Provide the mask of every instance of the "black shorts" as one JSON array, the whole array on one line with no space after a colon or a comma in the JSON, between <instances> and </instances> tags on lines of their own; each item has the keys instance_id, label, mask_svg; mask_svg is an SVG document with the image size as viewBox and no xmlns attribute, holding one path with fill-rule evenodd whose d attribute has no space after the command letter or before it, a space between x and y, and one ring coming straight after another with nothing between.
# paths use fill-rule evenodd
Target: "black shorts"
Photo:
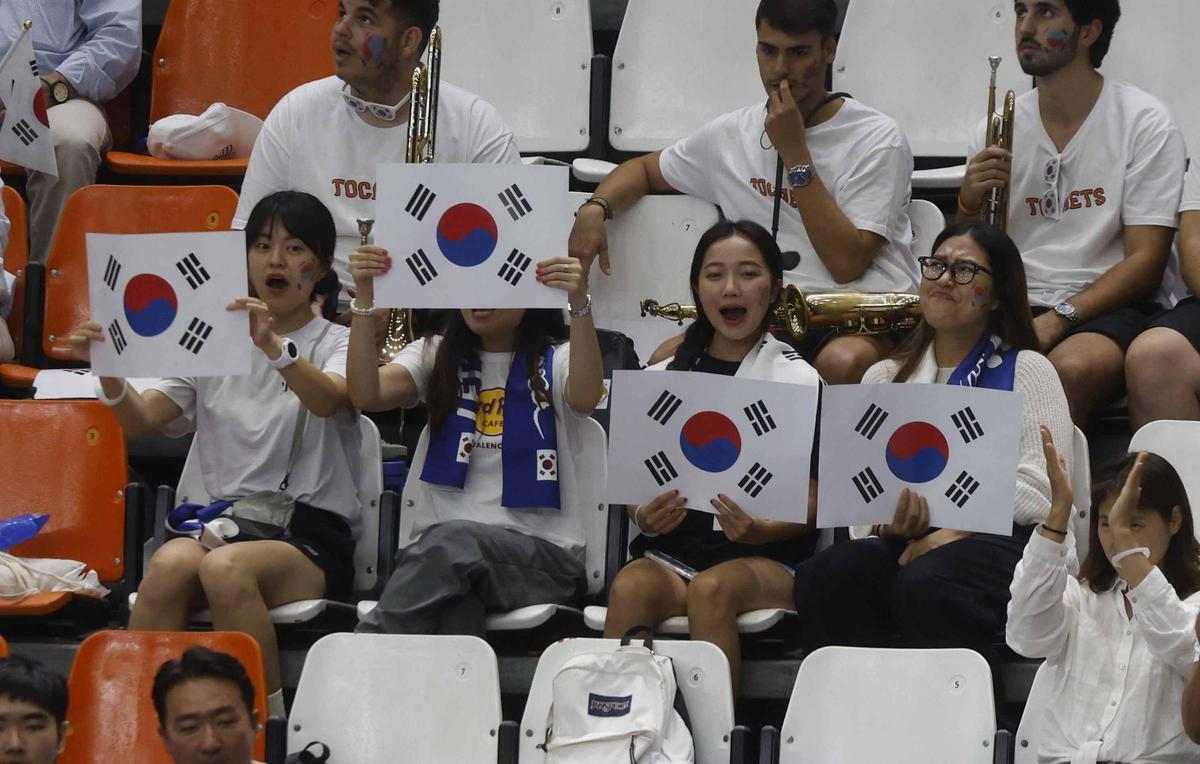
<instances>
[{"instance_id":1,"label":"black shorts","mask_svg":"<svg viewBox=\"0 0 1200 764\"><path fill-rule=\"evenodd\" d=\"M340 515L297 502L291 526L291 536L283 540L296 548L324 572L326 579L326 599L349 601L352 595L355 572L354 554L355 542L348 523Z\"/></svg>"},{"instance_id":2,"label":"black shorts","mask_svg":"<svg viewBox=\"0 0 1200 764\"><path fill-rule=\"evenodd\" d=\"M1183 335L1199 353L1200 351L1200 298L1193 295L1179 302L1174 308L1160 312L1149 321L1147 328L1166 328L1171 329Z\"/></svg>"},{"instance_id":3,"label":"black shorts","mask_svg":"<svg viewBox=\"0 0 1200 764\"><path fill-rule=\"evenodd\" d=\"M1068 330L1063 338L1085 333L1097 333L1110 339L1118 345L1123 353L1127 351L1129 346L1138 335L1147 328L1151 317L1162 311L1161 306L1153 302L1143 302L1120 308L1092 319ZM1034 307L1032 311L1035 318L1054 309L1043 307Z\"/></svg>"},{"instance_id":4,"label":"black shorts","mask_svg":"<svg viewBox=\"0 0 1200 764\"><path fill-rule=\"evenodd\" d=\"M830 327L817 327L809 330L803 339L797 341L793 339L785 332L777 331L773 336L793 346L809 364L814 365L817 357L827 344L839 335L835 329ZM911 330L894 331L871 335L844 335L848 336L871 336L879 338L889 343L894 347L900 343L907 336Z\"/></svg>"}]
</instances>

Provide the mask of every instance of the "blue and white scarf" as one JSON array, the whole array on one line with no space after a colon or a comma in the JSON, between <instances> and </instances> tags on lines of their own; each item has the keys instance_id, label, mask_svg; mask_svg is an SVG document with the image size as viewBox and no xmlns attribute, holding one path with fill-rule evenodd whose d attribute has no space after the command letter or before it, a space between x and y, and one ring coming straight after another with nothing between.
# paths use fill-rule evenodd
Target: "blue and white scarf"
<instances>
[{"instance_id":1,"label":"blue and white scarf","mask_svg":"<svg viewBox=\"0 0 1200 764\"><path fill-rule=\"evenodd\" d=\"M557 439L555 413L550 402L539 400L529 385L526 356L523 351L514 355L505 386L504 421L501 446L502 468L502 507L513 508L561 508L557 464ZM462 490L465 485L471 455L476 439L478 398L482 382L481 365L478 354L473 354L459 364L460 399L457 408L436 431L431 429L425 461L420 477L425 482ZM553 347L548 347L539 362L538 371L548 396L553 392Z\"/></svg>"},{"instance_id":2,"label":"blue and white scarf","mask_svg":"<svg viewBox=\"0 0 1200 764\"><path fill-rule=\"evenodd\" d=\"M977 343L955 369L946 384L1005 390L1012 390L1014 386L1017 361L1019 350L1004 343L999 336L986 331ZM930 383L936 381L937 367L932 341L926 348L922 358L908 381Z\"/></svg>"}]
</instances>

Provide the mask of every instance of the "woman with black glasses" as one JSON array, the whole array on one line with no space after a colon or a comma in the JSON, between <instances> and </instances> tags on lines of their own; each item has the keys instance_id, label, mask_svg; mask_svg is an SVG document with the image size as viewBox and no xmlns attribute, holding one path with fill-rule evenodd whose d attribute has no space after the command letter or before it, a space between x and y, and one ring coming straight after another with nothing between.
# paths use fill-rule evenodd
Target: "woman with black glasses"
<instances>
[{"instance_id":1,"label":"woman with black glasses","mask_svg":"<svg viewBox=\"0 0 1200 764\"><path fill-rule=\"evenodd\" d=\"M922 321L890 358L873 365L865 374L863 383L953 384L1012 390L1024 393L1012 536L1004 536L929 528L926 498L906 489L901 496L892 524L872 527L869 536L829 547L796 570L795 599L803 624L801 640L809 651L828 644L882 646L898 641L908 647L974 647L986 653L990 644L1003 642L1006 610L1013 573L1034 526L1048 518L1051 496L1039 426L1046 425L1070 464L1073 431L1064 390L1051 363L1038 352L1020 253L1005 233L976 221L953 225L938 236L931 256L920 258Z\"/></svg>"}]
</instances>

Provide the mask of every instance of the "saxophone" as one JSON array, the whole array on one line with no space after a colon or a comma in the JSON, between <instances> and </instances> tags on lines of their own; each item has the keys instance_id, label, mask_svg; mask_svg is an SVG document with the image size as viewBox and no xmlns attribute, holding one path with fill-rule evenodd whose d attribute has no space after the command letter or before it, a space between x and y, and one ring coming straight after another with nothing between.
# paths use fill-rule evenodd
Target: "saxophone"
<instances>
[{"instance_id":1,"label":"saxophone","mask_svg":"<svg viewBox=\"0 0 1200 764\"><path fill-rule=\"evenodd\" d=\"M784 288L782 297L770 316L771 326L795 339L803 339L812 328L832 328L840 335L876 334L913 328L921 316L919 296L911 293L875 293L835 292L804 294L796 286L790 285ZM698 307L675 302L662 304L652 298L640 302L641 314L673 320L682 325L685 320L698 317Z\"/></svg>"}]
</instances>

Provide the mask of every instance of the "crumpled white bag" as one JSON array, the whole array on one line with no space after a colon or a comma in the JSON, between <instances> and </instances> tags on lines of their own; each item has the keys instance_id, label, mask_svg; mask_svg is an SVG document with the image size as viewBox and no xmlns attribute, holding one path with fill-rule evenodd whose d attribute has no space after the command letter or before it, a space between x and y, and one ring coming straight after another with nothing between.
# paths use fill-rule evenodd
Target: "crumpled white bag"
<instances>
[{"instance_id":1,"label":"crumpled white bag","mask_svg":"<svg viewBox=\"0 0 1200 764\"><path fill-rule=\"evenodd\" d=\"M148 149L151 155L158 158L188 160L212 160L249 157L263 124L262 120L253 115L218 102L211 105L200 115L177 114L162 118L149 126Z\"/></svg>"},{"instance_id":2,"label":"crumpled white bag","mask_svg":"<svg viewBox=\"0 0 1200 764\"><path fill-rule=\"evenodd\" d=\"M88 570L84 563L72 560L45 558L22 558L0 551L0 598L17 599L28 597L38 593L68 591L99 598L106 596L110 591L101 585L95 570Z\"/></svg>"}]
</instances>

